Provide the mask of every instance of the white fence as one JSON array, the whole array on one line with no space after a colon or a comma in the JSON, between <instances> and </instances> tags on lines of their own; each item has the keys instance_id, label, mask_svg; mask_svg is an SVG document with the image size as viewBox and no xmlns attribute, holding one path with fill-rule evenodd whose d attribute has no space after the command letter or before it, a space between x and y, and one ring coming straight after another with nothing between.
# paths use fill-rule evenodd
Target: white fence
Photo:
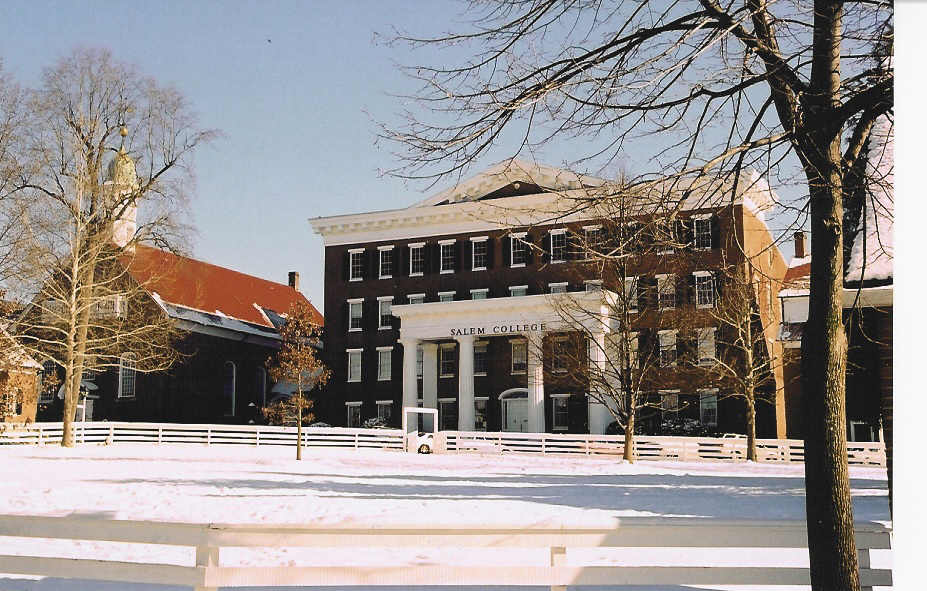
<instances>
[{"instance_id":1,"label":"white fence","mask_svg":"<svg viewBox=\"0 0 927 591\"><path fill-rule=\"evenodd\" d=\"M767 557L770 548L807 548L807 532L803 521L728 521L674 518L625 518L613 520L605 527L561 525L528 527L436 525L425 528L419 525L355 527L197 524L110 520L87 517L45 517L0 515L0 536L181 546L191 548L186 564L105 560L95 558L0 555L0 572L68 578L192 586L197 591L236 586L369 585L410 587L428 585L542 585L565 590L567 586L614 585L807 585L810 581L807 567L784 565ZM695 552L684 552L668 566L612 566L585 560L581 551L596 548L700 548L708 547L723 557L726 548L765 549L751 553L752 557L766 558L766 565L737 560L734 567L699 557ZM410 548L420 552L440 549L493 548L492 561L477 568L431 561L402 565L390 563L378 549ZM856 523L856 540L860 558L860 577L863 588L891 584L891 571L871 567L869 550L890 548L890 529L878 523ZM268 558L248 561L246 566L224 565L219 561L222 547L250 548L316 547L314 566L282 565ZM541 559L532 567L512 557L515 548L535 548ZM354 559L351 567L329 557L343 558L347 554ZM111 545L107 555L119 557Z\"/></svg>"},{"instance_id":2,"label":"white fence","mask_svg":"<svg viewBox=\"0 0 927 591\"><path fill-rule=\"evenodd\" d=\"M296 440L296 428L249 425L185 424L117 422L77 422L75 426L76 441L84 443L118 443L125 442L268 445L294 445ZM623 436L611 435L443 431L437 434L436 447L439 451L523 452L547 454L623 455ZM643 460L716 461L743 460L746 455L746 440L739 438L665 437L636 436L635 441L635 458ZM370 448L403 449L403 434L399 429L303 428L303 443L310 447ZM10 429L0 432L0 444L39 444L54 443L61 439L62 423L37 423L18 429ZM803 462L803 441L797 440L759 439L757 443L759 462ZM886 466L884 444L879 442L851 442L847 444L850 465Z\"/></svg>"}]
</instances>

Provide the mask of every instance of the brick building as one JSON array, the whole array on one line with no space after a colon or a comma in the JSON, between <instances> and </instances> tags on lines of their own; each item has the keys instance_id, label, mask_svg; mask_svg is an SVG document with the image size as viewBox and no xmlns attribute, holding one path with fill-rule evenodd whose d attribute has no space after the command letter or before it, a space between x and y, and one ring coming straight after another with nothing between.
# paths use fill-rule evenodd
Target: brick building
<instances>
[{"instance_id":1,"label":"brick building","mask_svg":"<svg viewBox=\"0 0 927 591\"><path fill-rule=\"evenodd\" d=\"M603 223L602 213L575 207L577 200L604 181L512 159L499 164L469 180L407 208L311 219L312 228L324 238L325 330L323 356L332 373L320 411L326 423L354 426L374 416L398 426L402 406L438 408L441 428L467 430L550 431L603 433L612 419L607 410L588 396L588 385L558 376L556 342L574 331L557 308L564 298L588 303L590 308L623 288L614 277L604 276L570 246L578 239L590 239ZM711 308L721 268L750 261L758 270L754 297L766 339L764 355L781 358L775 335L780 319L775 297L786 266L764 221L762 212L773 203L769 187L755 176L734 193L722 185L688 187L671 222L678 230L678 245L652 256L631 272L640 285L643 318L645 300L665 314L640 330L639 346L667 351L666 386L655 392L670 415L684 407L718 432L743 430L743 403L680 376L674 361L686 347L715 347L715 329L705 308ZM781 372L778 368L769 383L771 406L761 410L760 435L784 434L784 405L781 395ZM701 331L698 344L683 339L682 326ZM609 330L606 322L591 315L601 328L593 337Z\"/></svg>"}]
</instances>

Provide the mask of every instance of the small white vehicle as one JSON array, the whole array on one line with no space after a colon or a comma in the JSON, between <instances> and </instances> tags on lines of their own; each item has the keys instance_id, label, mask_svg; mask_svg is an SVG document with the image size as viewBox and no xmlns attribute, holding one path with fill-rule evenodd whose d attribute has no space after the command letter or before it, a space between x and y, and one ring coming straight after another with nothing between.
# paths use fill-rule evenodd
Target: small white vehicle
<instances>
[{"instance_id":1,"label":"small white vehicle","mask_svg":"<svg viewBox=\"0 0 927 591\"><path fill-rule=\"evenodd\" d=\"M434 437L433 433L419 432L418 433L410 436L413 440L415 448L419 454L431 454L434 448Z\"/></svg>"}]
</instances>

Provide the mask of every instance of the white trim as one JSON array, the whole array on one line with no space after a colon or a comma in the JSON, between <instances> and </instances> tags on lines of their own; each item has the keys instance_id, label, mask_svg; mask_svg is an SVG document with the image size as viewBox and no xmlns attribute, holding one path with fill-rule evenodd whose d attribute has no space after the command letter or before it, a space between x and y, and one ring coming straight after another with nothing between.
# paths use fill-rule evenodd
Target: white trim
<instances>
[{"instance_id":1,"label":"white trim","mask_svg":"<svg viewBox=\"0 0 927 591\"><path fill-rule=\"evenodd\" d=\"M349 348L347 349L344 350L348 353L355 352L361 352L365 349L361 348Z\"/></svg>"},{"instance_id":2,"label":"white trim","mask_svg":"<svg viewBox=\"0 0 927 591\"><path fill-rule=\"evenodd\" d=\"M360 253L364 253L366 249L364 248L353 248L348 250L349 253L352 254Z\"/></svg>"},{"instance_id":3,"label":"white trim","mask_svg":"<svg viewBox=\"0 0 927 591\"><path fill-rule=\"evenodd\" d=\"M549 234L554 235L565 234L567 230L565 229L567 228L557 228L549 230Z\"/></svg>"},{"instance_id":4,"label":"white trim","mask_svg":"<svg viewBox=\"0 0 927 591\"><path fill-rule=\"evenodd\" d=\"M382 246L378 246L377 249L379 251L384 251L393 250L395 245L384 245Z\"/></svg>"},{"instance_id":5,"label":"white trim","mask_svg":"<svg viewBox=\"0 0 927 591\"><path fill-rule=\"evenodd\" d=\"M471 299L475 299L472 297L474 293L482 293L487 295L485 296L488 296L489 290L489 288L481 288L477 289L470 289ZM485 299L489 299L487 298L482 298Z\"/></svg>"},{"instance_id":6,"label":"white trim","mask_svg":"<svg viewBox=\"0 0 927 591\"><path fill-rule=\"evenodd\" d=\"M376 347L376 350L379 351L392 351L394 348L394 346L382 346L380 347Z\"/></svg>"},{"instance_id":7,"label":"white trim","mask_svg":"<svg viewBox=\"0 0 927 591\"><path fill-rule=\"evenodd\" d=\"M482 236L470 237L470 241L473 242L485 242L489 240L489 236L483 235L485 236Z\"/></svg>"},{"instance_id":8,"label":"white trim","mask_svg":"<svg viewBox=\"0 0 927 591\"><path fill-rule=\"evenodd\" d=\"M557 393L553 394L548 394L548 397L552 399L557 398L569 398L573 395L570 393Z\"/></svg>"},{"instance_id":9,"label":"white trim","mask_svg":"<svg viewBox=\"0 0 927 591\"><path fill-rule=\"evenodd\" d=\"M451 245L456 244L457 240L455 239L442 239L444 240L439 240L438 243L440 245Z\"/></svg>"},{"instance_id":10,"label":"white trim","mask_svg":"<svg viewBox=\"0 0 927 591\"><path fill-rule=\"evenodd\" d=\"M441 291L443 292L438 292L439 303L440 302L442 301L440 300L441 296L449 295L452 296L452 300L450 301L453 301L453 295L454 297L456 295L456 291Z\"/></svg>"},{"instance_id":11,"label":"white trim","mask_svg":"<svg viewBox=\"0 0 927 591\"><path fill-rule=\"evenodd\" d=\"M377 301L384 301L388 300L391 301L395 298L391 295L389 296L377 296Z\"/></svg>"},{"instance_id":12,"label":"white trim","mask_svg":"<svg viewBox=\"0 0 927 591\"><path fill-rule=\"evenodd\" d=\"M363 303L365 299L366 298L350 298L345 300L348 303Z\"/></svg>"},{"instance_id":13,"label":"white trim","mask_svg":"<svg viewBox=\"0 0 927 591\"><path fill-rule=\"evenodd\" d=\"M710 271L704 270L700 270L698 271L694 271L693 270L692 275L697 276L711 276L714 274Z\"/></svg>"},{"instance_id":14,"label":"white trim","mask_svg":"<svg viewBox=\"0 0 927 591\"><path fill-rule=\"evenodd\" d=\"M457 401L457 397L443 397L437 399L438 404L439 403L453 403Z\"/></svg>"},{"instance_id":15,"label":"white trim","mask_svg":"<svg viewBox=\"0 0 927 591\"><path fill-rule=\"evenodd\" d=\"M488 401L490 397L486 396L474 396L474 401Z\"/></svg>"},{"instance_id":16,"label":"white trim","mask_svg":"<svg viewBox=\"0 0 927 591\"><path fill-rule=\"evenodd\" d=\"M417 242L415 243L411 243L407 244L408 249L409 248L417 248L424 247L426 243L424 242Z\"/></svg>"},{"instance_id":17,"label":"white trim","mask_svg":"<svg viewBox=\"0 0 927 591\"><path fill-rule=\"evenodd\" d=\"M362 406L362 401L346 401L343 405L350 407L358 406Z\"/></svg>"},{"instance_id":18,"label":"white trim","mask_svg":"<svg viewBox=\"0 0 927 591\"><path fill-rule=\"evenodd\" d=\"M390 405L394 404L394 402L393 400L376 400L376 404L379 405L391 404Z\"/></svg>"}]
</instances>

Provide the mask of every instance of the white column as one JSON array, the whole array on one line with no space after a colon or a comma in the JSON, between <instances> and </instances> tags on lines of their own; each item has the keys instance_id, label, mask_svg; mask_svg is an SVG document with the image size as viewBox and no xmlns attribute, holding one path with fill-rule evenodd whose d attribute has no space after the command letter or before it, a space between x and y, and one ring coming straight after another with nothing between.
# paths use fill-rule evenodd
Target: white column
<instances>
[{"instance_id":1,"label":"white column","mask_svg":"<svg viewBox=\"0 0 927 591\"><path fill-rule=\"evenodd\" d=\"M588 428L590 434L604 434L607 427L612 419L608 408L600 402L602 398L600 393L597 397L596 393L601 391L601 381L605 368L605 336L604 332L593 333L589 354L590 374L596 377L590 385L590 395L587 400Z\"/></svg>"},{"instance_id":2,"label":"white column","mask_svg":"<svg viewBox=\"0 0 927 591\"><path fill-rule=\"evenodd\" d=\"M417 361L417 350L420 340L412 338L400 338L399 341L403 348L402 397L402 407L417 407L418 392Z\"/></svg>"},{"instance_id":3,"label":"white column","mask_svg":"<svg viewBox=\"0 0 927 591\"><path fill-rule=\"evenodd\" d=\"M458 431L473 431L475 419L474 392L474 343L475 337L471 335L455 336L459 346L458 391Z\"/></svg>"},{"instance_id":4,"label":"white column","mask_svg":"<svg viewBox=\"0 0 927 591\"><path fill-rule=\"evenodd\" d=\"M529 431L537 433L542 433L546 431L544 397L543 356L543 333L531 331L528 335L527 368L527 384L529 404Z\"/></svg>"},{"instance_id":5,"label":"white column","mask_svg":"<svg viewBox=\"0 0 927 591\"><path fill-rule=\"evenodd\" d=\"M438 355L437 357L438 344L433 342L423 342L423 407L426 408L438 409L437 396L438 364ZM431 420L426 416L426 422Z\"/></svg>"}]
</instances>

